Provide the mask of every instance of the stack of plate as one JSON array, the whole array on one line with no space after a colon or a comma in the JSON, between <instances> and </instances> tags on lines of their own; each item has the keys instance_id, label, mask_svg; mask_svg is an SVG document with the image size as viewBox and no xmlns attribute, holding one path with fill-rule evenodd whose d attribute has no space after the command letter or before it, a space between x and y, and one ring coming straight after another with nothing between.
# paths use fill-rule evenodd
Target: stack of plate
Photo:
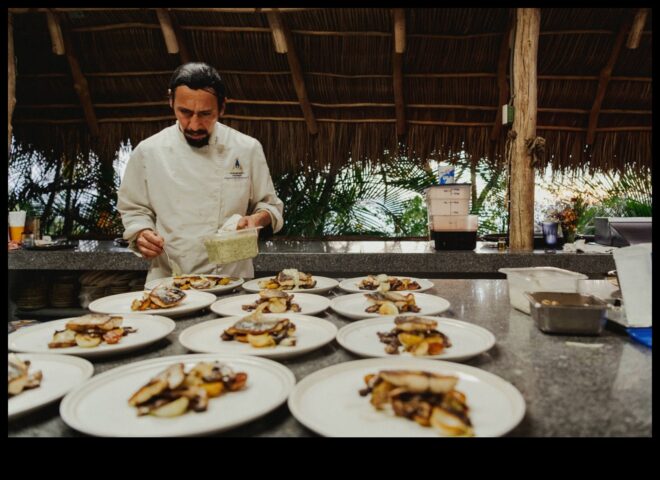
<instances>
[{"instance_id":1,"label":"stack of plate","mask_svg":"<svg viewBox=\"0 0 660 480\"><path fill-rule=\"evenodd\" d=\"M48 303L48 290L47 283L42 280L37 280L36 282L26 285L22 288L20 290L17 297L16 304L18 308L26 310L38 309L47 307Z\"/></svg>"},{"instance_id":2,"label":"stack of plate","mask_svg":"<svg viewBox=\"0 0 660 480\"><path fill-rule=\"evenodd\" d=\"M49 299L51 307L64 308L77 306L78 302L76 297L77 289L77 279L72 275L58 275L54 280L50 292Z\"/></svg>"}]
</instances>

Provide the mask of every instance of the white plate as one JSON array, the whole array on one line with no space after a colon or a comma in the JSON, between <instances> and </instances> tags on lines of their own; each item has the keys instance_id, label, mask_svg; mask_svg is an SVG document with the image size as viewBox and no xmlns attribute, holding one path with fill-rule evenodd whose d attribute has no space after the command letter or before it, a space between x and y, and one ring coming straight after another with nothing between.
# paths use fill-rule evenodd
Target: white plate
<instances>
[{"instance_id":1,"label":"white plate","mask_svg":"<svg viewBox=\"0 0 660 480\"><path fill-rule=\"evenodd\" d=\"M90 362L81 358L65 355L35 354L22 353L17 355L22 360L29 360L31 364L28 371L30 373L41 370L43 377L39 387L25 390L18 395L8 399L8 418L11 419L57 400L92 376L94 369Z\"/></svg>"},{"instance_id":2,"label":"white plate","mask_svg":"<svg viewBox=\"0 0 660 480\"><path fill-rule=\"evenodd\" d=\"M226 285L218 285L214 287L207 289L194 289L195 291L212 293L216 294L230 291L238 287L244 283L243 278L239 278L235 281L231 282ZM173 277L165 277L167 278L162 278L151 281L145 284L145 289L152 289L156 287L161 284L164 284L168 286L171 286L173 282ZM224 277L221 275L217 275L205 274L202 276L209 277ZM187 292L191 290L185 290Z\"/></svg>"},{"instance_id":3,"label":"white plate","mask_svg":"<svg viewBox=\"0 0 660 480\"><path fill-rule=\"evenodd\" d=\"M153 309L149 309L141 311L135 311L131 310L131 304L133 300L142 298L144 292L131 292L108 296L96 300L89 304L88 308L92 312L110 314L134 314L138 313L160 315L170 317L178 317L198 311L208 307L217 299L214 294L191 290L187 290L186 296L180 304L171 308Z\"/></svg>"},{"instance_id":4,"label":"white plate","mask_svg":"<svg viewBox=\"0 0 660 480\"><path fill-rule=\"evenodd\" d=\"M246 423L275 409L285 401L295 384L294 374L286 367L272 360L251 356L208 354L190 354L156 358L125 365L97 375L68 394L60 404L60 414L64 422L71 427L86 434L101 436L145 436L163 437L201 435L224 430ZM216 398L210 398L206 412L188 412L180 416L171 418L160 418L147 415L138 418L136 409L128 404L130 396L156 375L172 364L183 362L187 371L200 361L217 361L228 364L236 372L246 372L248 376L245 388L235 392L228 392Z\"/></svg>"},{"instance_id":5,"label":"white plate","mask_svg":"<svg viewBox=\"0 0 660 480\"><path fill-rule=\"evenodd\" d=\"M524 416L525 402L521 394L514 386L497 376L474 367L446 361L409 358L383 359L379 358L347 362L320 370L306 377L296 385L288 400L288 406L295 418L307 427L324 436L396 437L415 436L437 437L443 435L440 431L431 427L425 427L403 417L397 417L388 410L377 411L370 403L370 396L361 397L358 392L365 387L364 375L375 374L384 369L412 369L459 376L457 389L465 394L470 411L470 417L476 436L492 437L504 435L516 426Z\"/></svg>"},{"instance_id":6,"label":"white plate","mask_svg":"<svg viewBox=\"0 0 660 480\"><path fill-rule=\"evenodd\" d=\"M358 287L359 283L368 277L364 276L362 277L358 277L346 279L339 283L339 288L347 292L372 292L375 290L361 289ZM434 284L429 280L403 276L393 276L400 278L409 278L419 284L421 288L416 290L408 290L396 291L400 293L406 293L411 292L413 293L426 291L434 287Z\"/></svg>"},{"instance_id":7,"label":"white plate","mask_svg":"<svg viewBox=\"0 0 660 480\"><path fill-rule=\"evenodd\" d=\"M175 328L175 322L168 318L162 316L138 314L123 314L122 326L130 326L138 330L121 338L117 344L108 344L103 342L96 347L84 348L79 346L63 348L49 348L48 344L52 339L55 330L64 330L66 323L76 317L51 321L22 328L10 334L8 338L8 350L16 352L45 353L74 355L89 358L101 357L128 352L153 343L169 335Z\"/></svg>"},{"instance_id":8,"label":"white plate","mask_svg":"<svg viewBox=\"0 0 660 480\"><path fill-rule=\"evenodd\" d=\"M367 300L364 293L357 293L335 297L331 302L330 306L335 312L352 319L377 318L385 316L378 313L371 313L364 311L373 304ZM449 309L450 303L445 299L441 297L433 295L421 293L413 293L416 305L421 308L418 313L408 312L403 313L400 315L411 315L424 316L437 314Z\"/></svg>"},{"instance_id":9,"label":"white plate","mask_svg":"<svg viewBox=\"0 0 660 480\"><path fill-rule=\"evenodd\" d=\"M338 286L339 282L335 279L313 275L313 279L317 281L316 285L312 288L285 290L284 291L288 293L291 292L318 293L326 293ZM257 293L264 289L258 286L260 281L269 280L275 277L264 277L245 282L242 287L247 291Z\"/></svg>"},{"instance_id":10,"label":"white plate","mask_svg":"<svg viewBox=\"0 0 660 480\"><path fill-rule=\"evenodd\" d=\"M296 327L296 346L278 346L265 348L256 348L247 343L236 341L224 341L220 338L222 333L244 316L227 317L216 319L197 324L184 330L179 337L179 342L186 348L194 352L207 353L242 354L281 359L297 356L316 349L332 341L337 333L337 328L333 323L316 317L297 314L265 314L264 319L273 319L288 318Z\"/></svg>"},{"instance_id":11,"label":"white plate","mask_svg":"<svg viewBox=\"0 0 660 480\"><path fill-rule=\"evenodd\" d=\"M380 342L377 333L391 331L395 326L394 322L395 316L387 316L381 318L367 319L349 324L340 329L337 335L337 341L344 348L358 355L366 357L382 357L386 358L407 357L425 359L436 359L458 361L466 360L490 349L495 343L495 337L491 332L479 326L462 321L443 317L425 317L438 322L437 330L447 335L452 346L445 349L441 354L420 356L416 357L408 352L402 352L397 355L385 353L385 344Z\"/></svg>"},{"instance_id":12,"label":"white plate","mask_svg":"<svg viewBox=\"0 0 660 480\"><path fill-rule=\"evenodd\" d=\"M251 304L255 302L259 299L259 294L251 294L247 295L241 295L220 299L211 305L211 310L221 316L245 316L251 313L242 309L242 305ZM301 311L295 312L304 315L313 315L325 311L330 305L330 299L318 295L295 292L292 302L300 305Z\"/></svg>"}]
</instances>

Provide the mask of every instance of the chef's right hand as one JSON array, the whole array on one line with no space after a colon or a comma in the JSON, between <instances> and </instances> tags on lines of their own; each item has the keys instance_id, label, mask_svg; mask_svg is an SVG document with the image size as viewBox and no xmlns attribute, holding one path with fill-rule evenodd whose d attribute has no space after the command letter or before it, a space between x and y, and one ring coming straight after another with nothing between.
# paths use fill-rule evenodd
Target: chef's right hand
<instances>
[{"instance_id":1,"label":"chef's right hand","mask_svg":"<svg viewBox=\"0 0 660 480\"><path fill-rule=\"evenodd\" d=\"M145 258L149 259L154 258L162 254L164 245L164 239L154 231L149 229L140 231L136 239L136 245L139 251Z\"/></svg>"}]
</instances>

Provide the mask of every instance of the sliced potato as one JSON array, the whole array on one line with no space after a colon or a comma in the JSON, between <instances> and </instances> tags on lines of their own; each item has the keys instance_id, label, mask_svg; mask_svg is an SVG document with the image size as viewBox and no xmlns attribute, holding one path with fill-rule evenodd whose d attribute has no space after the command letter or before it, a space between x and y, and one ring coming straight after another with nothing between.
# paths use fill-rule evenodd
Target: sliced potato
<instances>
[{"instance_id":1,"label":"sliced potato","mask_svg":"<svg viewBox=\"0 0 660 480\"><path fill-rule=\"evenodd\" d=\"M406 347L418 345L420 343L425 339L421 336L407 333L400 333L398 336L399 341Z\"/></svg>"},{"instance_id":2,"label":"sliced potato","mask_svg":"<svg viewBox=\"0 0 660 480\"><path fill-rule=\"evenodd\" d=\"M424 341L423 341L411 348L411 353L414 355L418 356L427 355L429 350L429 346L428 342Z\"/></svg>"},{"instance_id":3,"label":"sliced potato","mask_svg":"<svg viewBox=\"0 0 660 480\"><path fill-rule=\"evenodd\" d=\"M397 306L393 303L389 301L386 301L382 303L378 309L378 313L382 315L395 315L399 313Z\"/></svg>"},{"instance_id":4,"label":"sliced potato","mask_svg":"<svg viewBox=\"0 0 660 480\"><path fill-rule=\"evenodd\" d=\"M271 313L282 313L286 311L287 309L286 301L283 302L281 299L270 299L268 307Z\"/></svg>"},{"instance_id":5,"label":"sliced potato","mask_svg":"<svg viewBox=\"0 0 660 480\"><path fill-rule=\"evenodd\" d=\"M153 379L146 385L136 392L129 400L129 404L133 406L139 405L144 403L150 400L150 399L164 391L167 388L168 384L165 379Z\"/></svg>"},{"instance_id":6,"label":"sliced potato","mask_svg":"<svg viewBox=\"0 0 660 480\"><path fill-rule=\"evenodd\" d=\"M216 397L222 394L223 390L224 390L224 386L222 382L209 382L207 383L203 383L200 385L207 393L210 398Z\"/></svg>"},{"instance_id":7,"label":"sliced potato","mask_svg":"<svg viewBox=\"0 0 660 480\"><path fill-rule=\"evenodd\" d=\"M258 348L262 348L269 347L277 345L276 344L273 338L269 334L265 333L260 335L254 335L248 334L247 339L251 346Z\"/></svg>"},{"instance_id":8,"label":"sliced potato","mask_svg":"<svg viewBox=\"0 0 660 480\"><path fill-rule=\"evenodd\" d=\"M157 417L173 417L181 415L186 412L190 401L187 397L183 396L182 397L150 411L150 414Z\"/></svg>"},{"instance_id":9,"label":"sliced potato","mask_svg":"<svg viewBox=\"0 0 660 480\"><path fill-rule=\"evenodd\" d=\"M76 344L80 347L86 348L90 348L98 346L101 343L102 339L100 336L92 336L84 334L79 333L75 335L75 340Z\"/></svg>"},{"instance_id":10,"label":"sliced potato","mask_svg":"<svg viewBox=\"0 0 660 480\"><path fill-rule=\"evenodd\" d=\"M461 419L447 411L439 407L435 407L432 412L430 420L431 425L438 429L447 435L452 436L473 436L474 434L472 427L464 423Z\"/></svg>"}]
</instances>

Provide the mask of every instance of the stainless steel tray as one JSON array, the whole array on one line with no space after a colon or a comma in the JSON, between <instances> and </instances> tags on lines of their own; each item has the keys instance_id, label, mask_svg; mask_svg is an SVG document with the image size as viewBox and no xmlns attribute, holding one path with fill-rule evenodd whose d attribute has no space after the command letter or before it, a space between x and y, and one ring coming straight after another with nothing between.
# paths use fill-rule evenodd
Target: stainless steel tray
<instances>
[{"instance_id":1,"label":"stainless steel tray","mask_svg":"<svg viewBox=\"0 0 660 480\"><path fill-rule=\"evenodd\" d=\"M547 292L524 292L530 303L531 314L538 328L543 332L550 333L581 335L599 335L605 326L606 320L607 303L592 295L577 293Z\"/></svg>"}]
</instances>

